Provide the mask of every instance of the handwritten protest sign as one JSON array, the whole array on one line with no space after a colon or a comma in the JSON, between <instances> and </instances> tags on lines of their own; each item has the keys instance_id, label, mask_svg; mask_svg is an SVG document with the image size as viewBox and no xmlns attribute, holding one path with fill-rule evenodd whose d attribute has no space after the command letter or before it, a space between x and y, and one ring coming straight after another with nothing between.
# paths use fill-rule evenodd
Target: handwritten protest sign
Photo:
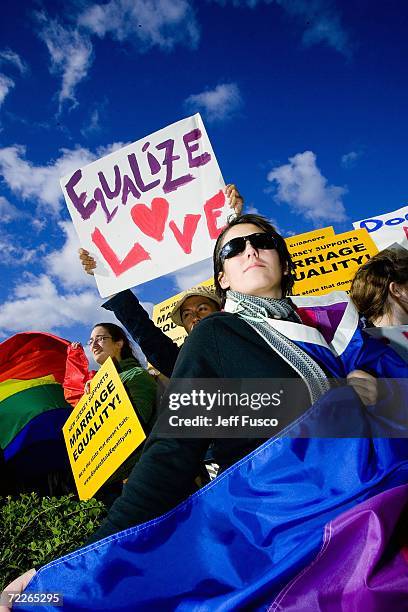
<instances>
[{"instance_id":1,"label":"handwritten protest sign","mask_svg":"<svg viewBox=\"0 0 408 612\"><path fill-rule=\"evenodd\" d=\"M319 229L292 236L285 238L288 249L291 254L297 251L308 247L318 243L325 239L335 235L334 228L331 226Z\"/></svg>"},{"instance_id":2,"label":"handwritten protest sign","mask_svg":"<svg viewBox=\"0 0 408 612\"><path fill-rule=\"evenodd\" d=\"M181 297L183 292L177 294L155 305L153 309L152 319L155 324L159 328L179 346L183 343L187 335L183 327L175 325L171 320L170 315L175 305ZM213 278L210 278L200 283L200 286L214 288Z\"/></svg>"},{"instance_id":3,"label":"handwritten protest sign","mask_svg":"<svg viewBox=\"0 0 408 612\"><path fill-rule=\"evenodd\" d=\"M97 261L95 276L100 295L104 297L206 259L212 255L214 243L231 212L226 201L224 190L225 185L215 156L200 116L198 114L173 124L75 171L60 180L63 193L82 247L86 248Z\"/></svg>"},{"instance_id":4,"label":"handwritten protest sign","mask_svg":"<svg viewBox=\"0 0 408 612\"><path fill-rule=\"evenodd\" d=\"M316 246L301 249L292 255L296 266L296 279L293 291L294 295L322 295L337 290L349 291L352 280L358 267L379 251L365 229L361 229L336 235L321 241Z\"/></svg>"},{"instance_id":5,"label":"handwritten protest sign","mask_svg":"<svg viewBox=\"0 0 408 612\"><path fill-rule=\"evenodd\" d=\"M145 439L145 434L111 358L109 358L91 381L91 392L83 396L64 425L63 432L71 466L80 500L90 499L124 461Z\"/></svg>"},{"instance_id":6,"label":"handwritten protest sign","mask_svg":"<svg viewBox=\"0 0 408 612\"><path fill-rule=\"evenodd\" d=\"M352 223L355 229L363 228L367 230L371 237L376 244L379 250L383 250L396 242L408 250L408 205L397 210L387 213Z\"/></svg>"}]
</instances>

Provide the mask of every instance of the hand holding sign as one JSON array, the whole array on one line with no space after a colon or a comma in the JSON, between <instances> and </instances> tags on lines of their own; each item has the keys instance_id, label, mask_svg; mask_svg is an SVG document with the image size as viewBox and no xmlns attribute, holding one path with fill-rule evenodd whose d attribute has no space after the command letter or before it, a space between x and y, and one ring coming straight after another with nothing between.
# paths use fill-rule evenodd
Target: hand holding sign
<instances>
[{"instance_id":1,"label":"hand holding sign","mask_svg":"<svg viewBox=\"0 0 408 612\"><path fill-rule=\"evenodd\" d=\"M229 206L234 212L238 216L240 216L242 212L244 201L243 197L239 192L237 188L234 184L228 184L225 189L226 196L228 200Z\"/></svg>"},{"instance_id":2,"label":"hand holding sign","mask_svg":"<svg viewBox=\"0 0 408 612\"><path fill-rule=\"evenodd\" d=\"M96 261L89 253L86 249L80 248L78 252L79 252L79 258L85 272L90 275L94 275L94 270L96 267Z\"/></svg>"}]
</instances>

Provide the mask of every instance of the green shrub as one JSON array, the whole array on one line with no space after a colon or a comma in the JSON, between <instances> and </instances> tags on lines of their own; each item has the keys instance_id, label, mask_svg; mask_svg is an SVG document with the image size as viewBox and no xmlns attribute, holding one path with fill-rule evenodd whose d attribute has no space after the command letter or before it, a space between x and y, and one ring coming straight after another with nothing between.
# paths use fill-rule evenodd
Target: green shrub
<instances>
[{"instance_id":1,"label":"green shrub","mask_svg":"<svg viewBox=\"0 0 408 612\"><path fill-rule=\"evenodd\" d=\"M33 567L38 568L56 558L66 554L82 546L88 538L99 526L106 513L105 505L94 499L87 501L78 501L73 494L61 497L40 497L35 493L21 494L18 498L0 498L0 591L11 581L27 570Z\"/></svg>"}]
</instances>

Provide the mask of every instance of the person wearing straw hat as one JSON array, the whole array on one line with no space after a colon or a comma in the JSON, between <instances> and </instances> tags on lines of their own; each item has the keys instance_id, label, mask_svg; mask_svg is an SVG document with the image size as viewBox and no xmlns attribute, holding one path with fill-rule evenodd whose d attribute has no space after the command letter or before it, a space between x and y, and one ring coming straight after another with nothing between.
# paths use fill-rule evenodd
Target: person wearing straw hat
<instances>
[{"instance_id":1,"label":"person wearing straw hat","mask_svg":"<svg viewBox=\"0 0 408 612\"><path fill-rule=\"evenodd\" d=\"M221 310L221 300L212 289L202 286L198 286L188 290L183 293L171 312L170 318L176 325L184 327L185 331L189 334L198 322L210 314Z\"/></svg>"}]
</instances>

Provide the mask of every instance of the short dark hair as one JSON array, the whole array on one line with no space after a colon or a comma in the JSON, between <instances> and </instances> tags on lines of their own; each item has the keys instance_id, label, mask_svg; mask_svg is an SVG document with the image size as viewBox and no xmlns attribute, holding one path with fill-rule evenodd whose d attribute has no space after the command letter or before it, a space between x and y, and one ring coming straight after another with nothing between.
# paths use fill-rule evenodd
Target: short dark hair
<instances>
[{"instance_id":1,"label":"short dark hair","mask_svg":"<svg viewBox=\"0 0 408 612\"><path fill-rule=\"evenodd\" d=\"M400 249L387 248L375 255L358 269L351 285L350 296L359 312L362 315L370 322L387 313L389 309L388 296L390 283L394 282L398 284L403 284L408 282L408 252L401 247Z\"/></svg>"},{"instance_id":2,"label":"short dark hair","mask_svg":"<svg viewBox=\"0 0 408 612\"><path fill-rule=\"evenodd\" d=\"M116 342L120 340L124 341L121 350L121 360L126 359L131 357L136 360L140 367L140 362L136 357L131 343L127 335L123 329L119 326L113 323L107 322L96 323L93 327L93 329L98 326L104 327L109 333L112 338L112 340Z\"/></svg>"},{"instance_id":3,"label":"short dark hair","mask_svg":"<svg viewBox=\"0 0 408 612\"><path fill-rule=\"evenodd\" d=\"M214 269L214 282L217 294L222 299L222 303L225 303L226 291L220 285L218 277L223 270L223 263L220 258L223 238L230 228L240 224L252 224L267 232L271 232L276 239L277 243L277 250L282 270L287 269L287 274L282 275L281 288L283 297L291 295L295 279L295 273L294 275L295 266L289 252L285 241L272 224L265 218L259 215L253 214L247 214L231 219L219 235L215 245L213 257Z\"/></svg>"}]
</instances>

